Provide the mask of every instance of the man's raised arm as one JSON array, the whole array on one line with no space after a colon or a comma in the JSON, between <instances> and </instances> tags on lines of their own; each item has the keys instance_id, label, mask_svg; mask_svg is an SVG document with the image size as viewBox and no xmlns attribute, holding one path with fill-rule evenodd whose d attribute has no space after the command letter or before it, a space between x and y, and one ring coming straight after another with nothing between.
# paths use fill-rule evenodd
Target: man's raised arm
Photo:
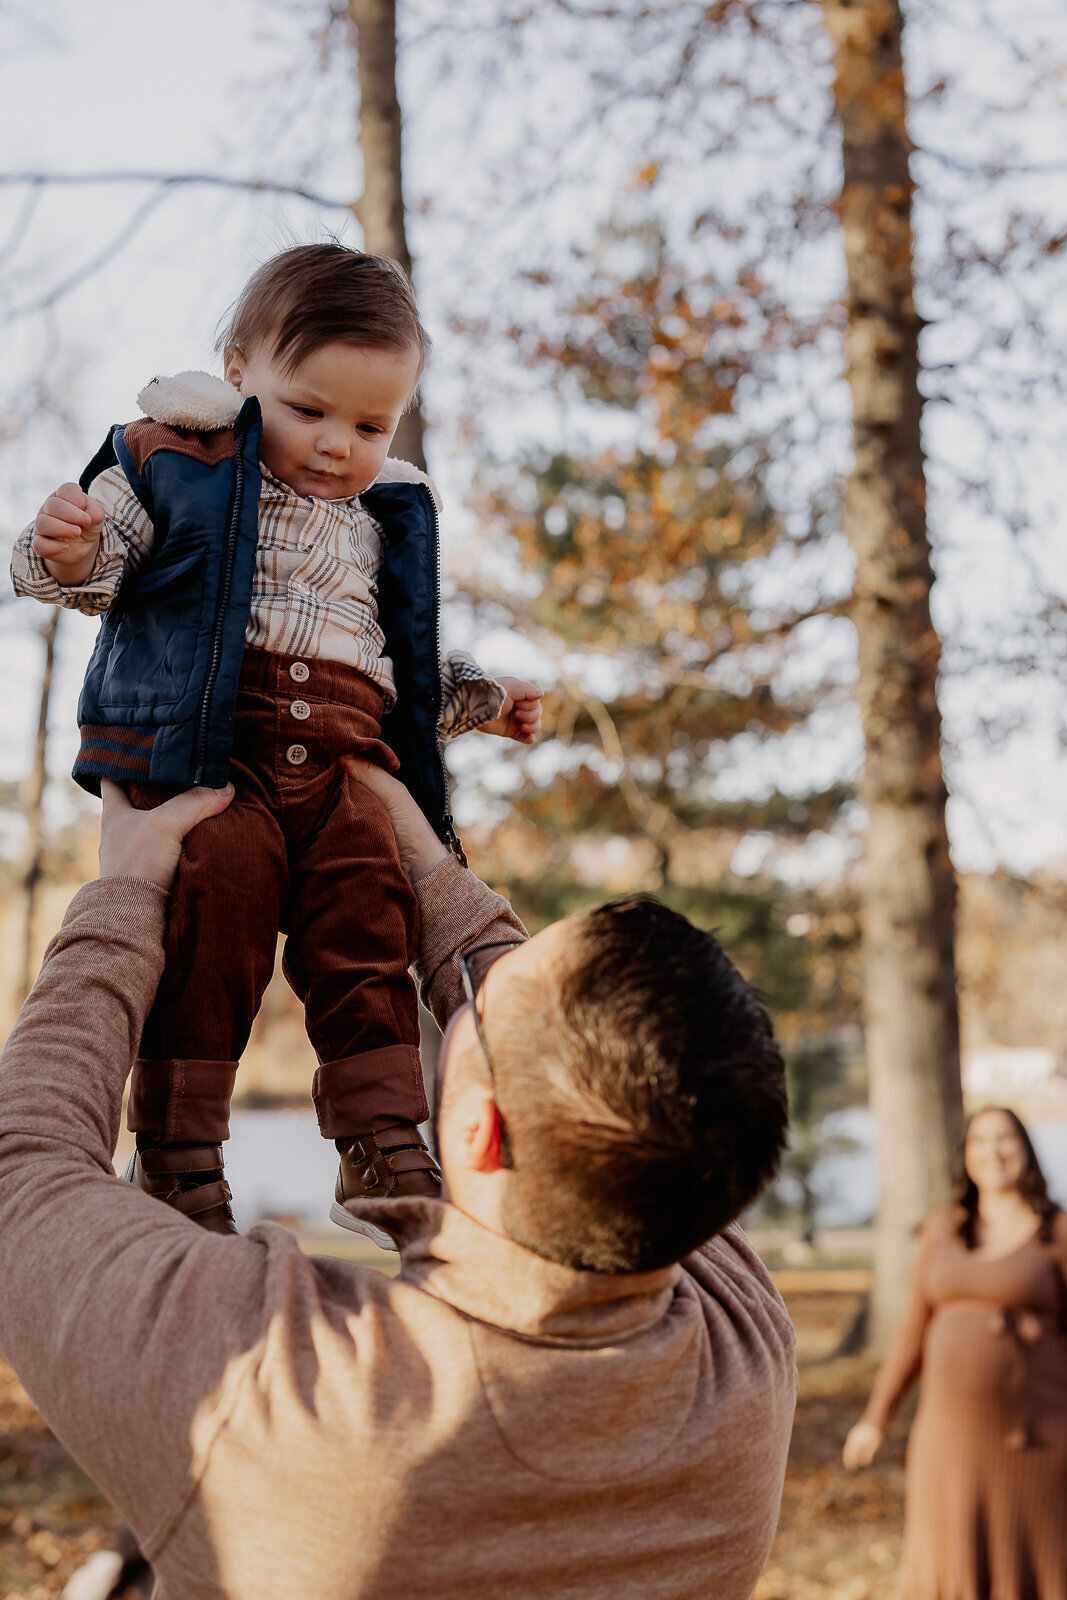
<instances>
[{"instance_id":1,"label":"man's raised arm","mask_svg":"<svg viewBox=\"0 0 1067 1600\"><path fill-rule=\"evenodd\" d=\"M108 786L101 843L101 879L79 890L46 954L42 970L0 1057L0 1347L55 1432L149 1545L178 1511L193 1487L194 1418L209 1413L229 1362L256 1339L262 1306L261 1253L253 1243L210 1235L114 1175L111 1164L119 1127L123 1089L163 966L162 942L168 890L186 830L229 803L226 792L192 791L151 812L136 812L115 786Z\"/></svg>"},{"instance_id":2,"label":"man's raised arm","mask_svg":"<svg viewBox=\"0 0 1067 1600\"><path fill-rule=\"evenodd\" d=\"M457 955L482 944L527 940L528 932L506 899L490 890L478 877L463 866L439 839L404 785L378 766L355 757L344 757L343 764L353 777L373 791L389 812L397 840L402 865L418 896L421 918L419 948L416 970L424 1003L442 1029L465 999Z\"/></svg>"}]
</instances>

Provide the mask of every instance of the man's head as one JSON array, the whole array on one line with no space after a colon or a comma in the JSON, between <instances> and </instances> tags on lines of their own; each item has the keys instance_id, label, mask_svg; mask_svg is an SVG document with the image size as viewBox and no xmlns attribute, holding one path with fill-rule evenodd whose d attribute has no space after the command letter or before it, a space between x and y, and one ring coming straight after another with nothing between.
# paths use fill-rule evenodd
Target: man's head
<instances>
[{"instance_id":1,"label":"man's head","mask_svg":"<svg viewBox=\"0 0 1067 1600\"><path fill-rule=\"evenodd\" d=\"M291 248L262 265L242 291L219 342L224 354L226 379L245 395L258 397L265 422L260 456L268 470L302 496L339 500L364 491L379 474L398 422L414 395L430 347L407 279L395 263L333 243Z\"/></svg>"},{"instance_id":2,"label":"man's head","mask_svg":"<svg viewBox=\"0 0 1067 1600\"><path fill-rule=\"evenodd\" d=\"M654 900L636 898L566 918L493 964L476 999L490 1066L467 1007L460 1012L446 1034L438 1129L442 1160L452 1199L538 1254L569 1266L615 1273L651 1270L679 1259L735 1218L760 1192L776 1170L785 1141L787 1114L784 1068L766 1013L715 939Z\"/></svg>"}]
</instances>

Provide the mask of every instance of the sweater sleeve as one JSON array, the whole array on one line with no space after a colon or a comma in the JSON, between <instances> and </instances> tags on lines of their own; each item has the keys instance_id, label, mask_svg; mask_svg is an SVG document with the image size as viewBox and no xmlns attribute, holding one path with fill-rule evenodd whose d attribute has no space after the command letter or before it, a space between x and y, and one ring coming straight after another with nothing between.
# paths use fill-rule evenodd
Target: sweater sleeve
<instances>
[{"instance_id":1,"label":"sweater sleeve","mask_svg":"<svg viewBox=\"0 0 1067 1600\"><path fill-rule=\"evenodd\" d=\"M131 570L141 563L153 545L154 531L152 522L131 489L122 469L115 465L93 482L89 494L103 506L106 513L94 566L88 577L78 585L62 585L51 573L33 548L34 526L33 522L17 538L12 554L11 573L15 594L96 616L111 608L129 563Z\"/></svg>"},{"instance_id":2,"label":"sweater sleeve","mask_svg":"<svg viewBox=\"0 0 1067 1600\"><path fill-rule=\"evenodd\" d=\"M211 1235L114 1175L111 1164L119 1123L123 1088L163 966L164 891L140 879L106 879L87 885L75 896L0 1059L0 1346L50 1426L147 1545L157 1544L191 1494L244 1354L255 1344L263 1322L264 1250L257 1240Z\"/></svg>"},{"instance_id":3,"label":"sweater sleeve","mask_svg":"<svg viewBox=\"0 0 1067 1600\"><path fill-rule=\"evenodd\" d=\"M507 901L490 889L472 871L460 865L454 856L449 856L415 885L421 916L419 951L415 969L424 1003L441 1028L465 1000L458 955L470 948L499 941L524 942L530 935Z\"/></svg>"},{"instance_id":4,"label":"sweater sleeve","mask_svg":"<svg viewBox=\"0 0 1067 1600\"><path fill-rule=\"evenodd\" d=\"M917 1257L913 1270L907 1307L876 1377L863 1419L885 1430L920 1372L924 1339L933 1309L927 1290L928 1270L931 1258L947 1224L947 1213L940 1211L933 1214L924 1225Z\"/></svg>"}]
</instances>

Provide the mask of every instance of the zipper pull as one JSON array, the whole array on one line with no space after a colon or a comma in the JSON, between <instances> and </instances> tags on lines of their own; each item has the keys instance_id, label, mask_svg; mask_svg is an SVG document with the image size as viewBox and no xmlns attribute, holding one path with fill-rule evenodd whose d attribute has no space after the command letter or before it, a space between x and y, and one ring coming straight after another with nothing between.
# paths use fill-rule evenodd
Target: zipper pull
<instances>
[{"instance_id":1,"label":"zipper pull","mask_svg":"<svg viewBox=\"0 0 1067 1600\"><path fill-rule=\"evenodd\" d=\"M447 813L444 818L445 839L451 852L458 860L462 866L468 867L469 863L460 840L454 828L454 820L451 814Z\"/></svg>"}]
</instances>

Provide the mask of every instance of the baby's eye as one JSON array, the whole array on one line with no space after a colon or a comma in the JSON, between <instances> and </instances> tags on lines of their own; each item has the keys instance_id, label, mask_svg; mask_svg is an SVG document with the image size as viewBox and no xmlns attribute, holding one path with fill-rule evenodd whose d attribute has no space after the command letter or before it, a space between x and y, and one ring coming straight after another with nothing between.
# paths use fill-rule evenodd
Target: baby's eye
<instances>
[{"instance_id":1,"label":"baby's eye","mask_svg":"<svg viewBox=\"0 0 1067 1600\"><path fill-rule=\"evenodd\" d=\"M374 425L368 424L359 425L359 431L366 436L371 437L379 435L383 430Z\"/></svg>"},{"instance_id":2,"label":"baby's eye","mask_svg":"<svg viewBox=\"0 0 1067 1600\"><path fill-rule=\"evenodd\" d=\"M323 414L321 411L315 408L297 405L293 404L292 408L296 413L302 417L309 419L319 419Z\"/></svg>"}]
</instances>

